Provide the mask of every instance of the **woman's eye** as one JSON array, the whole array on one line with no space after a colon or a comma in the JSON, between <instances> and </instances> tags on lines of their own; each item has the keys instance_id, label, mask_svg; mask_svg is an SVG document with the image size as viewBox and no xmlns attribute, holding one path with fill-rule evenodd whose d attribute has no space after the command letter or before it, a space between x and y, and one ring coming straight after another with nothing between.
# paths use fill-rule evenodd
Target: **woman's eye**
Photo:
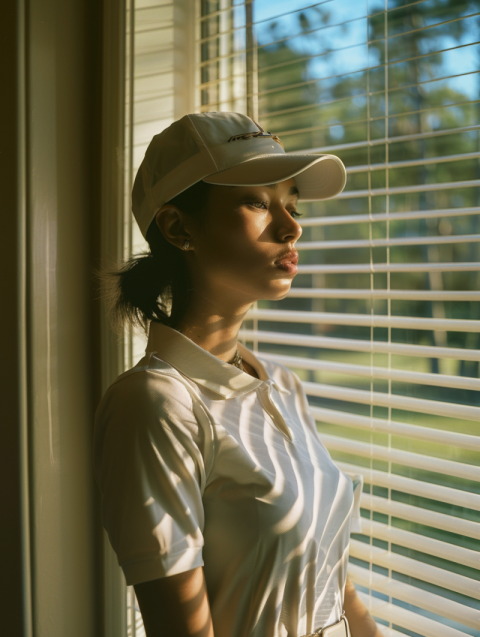
<instances>
[{"instance_id":1,"label":"woman's eye","mask_svg":"<svg viewBox=\"0 0 480 637\"><path fill-rule=\"evenodd\" d=\"M250 204L251 206L260 208L264 209L268 209L268 203L265 201L253 201L255 202L250 202Z\"/></svg>"},{"instance_id":2,"label":"woman's eye","mask_svg":"<svg viewBox=\"0 0 480 637\"><path fill-rule=\"evenodd\" d=\"M258 209L261 209L268 210L269 204L267 201L252 201L247 204ZM303 216L303 213L300 213L295 210L288 211L294 219L295 218Z\"/></svg>"}]
</instances>

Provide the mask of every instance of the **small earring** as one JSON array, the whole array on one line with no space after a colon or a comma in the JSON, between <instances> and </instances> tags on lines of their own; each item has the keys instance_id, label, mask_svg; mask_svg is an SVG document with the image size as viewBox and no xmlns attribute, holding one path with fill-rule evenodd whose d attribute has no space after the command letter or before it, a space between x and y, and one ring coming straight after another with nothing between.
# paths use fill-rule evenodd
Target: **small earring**
<instances>
[{"instance_id":1,"label":"small earring","mask_svg":"<svg viewBox=\"0 0 480 637\"><path fill-rule=\"evenodd\" d=\"M183 250L188 250L189 246L189 241L187 240L185 240L182 247L183 247Z\"/></svg>"}]
</instances>

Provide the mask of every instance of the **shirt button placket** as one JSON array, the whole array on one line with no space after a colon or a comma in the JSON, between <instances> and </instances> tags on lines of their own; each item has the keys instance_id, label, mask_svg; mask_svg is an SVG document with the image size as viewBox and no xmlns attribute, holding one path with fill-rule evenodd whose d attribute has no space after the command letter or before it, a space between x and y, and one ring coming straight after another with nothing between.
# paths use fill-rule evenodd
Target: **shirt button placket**
<instances>
[{"instance_id":1,"label":"shirt button placket","mask_svg":"<svg viewBox=\"0 0 480 637\"><path fill-rule=\"evenodd\" d=\"M269 380L264 382L264 384L259 387L260 391L260 399L262 406L267 414L271 417L275 425L280 432L290 440L292 440L292 436L283 416L278 408L272 399L271 395L272 385L274 385L273 381Z\"/></svg>"}]
</instances>

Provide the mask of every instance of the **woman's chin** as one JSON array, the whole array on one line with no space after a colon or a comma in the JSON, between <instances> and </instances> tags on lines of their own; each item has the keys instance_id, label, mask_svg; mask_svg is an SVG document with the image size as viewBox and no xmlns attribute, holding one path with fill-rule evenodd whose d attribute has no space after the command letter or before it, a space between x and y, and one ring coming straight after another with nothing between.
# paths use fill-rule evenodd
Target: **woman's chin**
<instances>
[{"instance_id":1,"label":"woman's chin","mask_svg":"<svg viewBox=\"0 0 480 637\"><path fill-rule=\"evenodd\" d=\"M290 290L292 281L291 278L283 278L272 281L266 296L262 296L266 300L281 300L286 297Z\"/></svg>"}]
</instances>

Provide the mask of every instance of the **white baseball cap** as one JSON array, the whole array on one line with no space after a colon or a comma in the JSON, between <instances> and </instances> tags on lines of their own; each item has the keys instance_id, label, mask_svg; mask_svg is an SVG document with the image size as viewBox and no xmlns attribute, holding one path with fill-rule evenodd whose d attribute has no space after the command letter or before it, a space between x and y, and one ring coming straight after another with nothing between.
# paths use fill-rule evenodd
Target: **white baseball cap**
<instances>
[{"instance_id":1,"label":"white baseball cap","mask_svg":"<svg viewBox=\"0 0 480 637\"><path fill-rule=\"evenodd\" d=\"M154 136L148 147L135 179L132 195L132 211L144 237L158 210L167 202L200 180L212 184L233 186L268 185L286 180L293 177L299 192L299 199L320 200L334 197L342 191L346 182L346 171L343 163L337 156L326 154L287 154L280 139L275 135L265 131L251 119L243 114L226 112L206 112L186 115L173 123L159 134Z\"/></svg>"}]
</instances>

